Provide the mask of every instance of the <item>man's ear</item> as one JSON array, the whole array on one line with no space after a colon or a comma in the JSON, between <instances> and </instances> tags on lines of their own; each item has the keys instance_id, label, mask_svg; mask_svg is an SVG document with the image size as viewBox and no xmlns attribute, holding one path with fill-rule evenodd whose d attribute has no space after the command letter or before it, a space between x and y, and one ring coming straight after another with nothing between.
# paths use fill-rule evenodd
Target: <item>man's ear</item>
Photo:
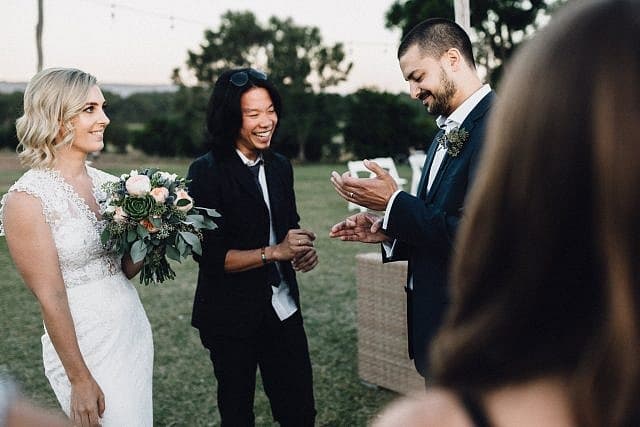
<instances>
[{"instance_id":1,"label":"man's ear","mask_svg":"<svg viewBox=\"0 0 640 427\"><path fill-rule=\"evenodd\" d=\"M458 71L463 64L464 60L460 52L457 48L451 48L445 52L444 57L446 64L448 64L452 71Z\"/></svg>"}]
</instances>

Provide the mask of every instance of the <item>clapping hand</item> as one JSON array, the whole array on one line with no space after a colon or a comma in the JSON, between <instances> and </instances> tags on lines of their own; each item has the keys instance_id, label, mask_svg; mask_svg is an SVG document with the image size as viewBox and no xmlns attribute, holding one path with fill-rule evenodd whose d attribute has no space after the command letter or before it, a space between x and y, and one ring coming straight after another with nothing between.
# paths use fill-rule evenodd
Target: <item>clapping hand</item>
<instances>
[{"instance_id":1,"label":"clapping hand","mask_svg":"<svg viewBox=\"0 0 640 427\"><path fill-rule=\"evenodd\" d=\"M359 213L349 217L333 226L330 231L330 237L339 239L345 241L356 241L364 243L377 243L386 241L388 238L381 229L382 223L382 218L376 215L369 213Z\"/></svg>"},{"instance_id":2,"label":"clapping hand","mask_svg":"<svg viewBox=\"0 0 640 427\"><path fill-rule=\"evenodd\" d=\"M312 270L318 263L318 258L314 243L316 236L312 231L304 229L290 229L283 240L277 245L274 251L275 259L281 261L291 261L293 268L298 271L305 272Z\"/></svg>"},{"instance_id":3,"label":"clapping hand","mask_svg":"<svg viewBox=\"0 0 640 427\"><path fill-rule=\"evenodd\" d=\"M347 171L341 175L336 171L332 171L330 179L335 189L341 197L346 200L376 211L384 211L390 198L398 188L397 184L391 175L374 161L364 160L364 165L377 176L370 178L362 178L352 177Z\"/></svg>"}]
</instances>

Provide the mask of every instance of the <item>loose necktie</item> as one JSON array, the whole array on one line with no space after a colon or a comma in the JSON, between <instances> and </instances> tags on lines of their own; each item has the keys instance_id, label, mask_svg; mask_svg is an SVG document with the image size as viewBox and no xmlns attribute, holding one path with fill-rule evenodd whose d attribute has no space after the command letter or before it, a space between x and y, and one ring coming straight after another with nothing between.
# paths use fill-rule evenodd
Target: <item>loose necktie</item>
<instances>
[{"instance_id":1,"label":"loose necktie","mask_svg":"<svg viewBox=\"0 0 640 427\"><path fill-rule=\"evenodd\" d=\"M279 286L281 279L280 275L274 261L264 265L267 269L267 278L268 284L275 287ZM264 160L260 160L254 165L248 167L252 174L255 182L260 192L260 194L264 195L259 179L259 171L262 164ZM271 220L269 216L269 221L271 224Z\"/></svg>"}]
</instances>

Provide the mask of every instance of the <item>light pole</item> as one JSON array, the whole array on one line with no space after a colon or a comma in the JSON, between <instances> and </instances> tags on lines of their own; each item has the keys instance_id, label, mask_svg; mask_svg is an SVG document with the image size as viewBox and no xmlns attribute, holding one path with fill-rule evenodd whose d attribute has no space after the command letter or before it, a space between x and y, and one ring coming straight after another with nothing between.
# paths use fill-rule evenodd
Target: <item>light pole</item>
<instances>
[{"instance_id":1,"label":"light pole","mask_svg":"<svg viewBox=\"0 0 640 427\"><path fill-rule=\"evenodd\" d=\"M470 11L469 0L454 0L455 21L469 34L471 29L470 22Z\"/></svg>"}]
</instances>

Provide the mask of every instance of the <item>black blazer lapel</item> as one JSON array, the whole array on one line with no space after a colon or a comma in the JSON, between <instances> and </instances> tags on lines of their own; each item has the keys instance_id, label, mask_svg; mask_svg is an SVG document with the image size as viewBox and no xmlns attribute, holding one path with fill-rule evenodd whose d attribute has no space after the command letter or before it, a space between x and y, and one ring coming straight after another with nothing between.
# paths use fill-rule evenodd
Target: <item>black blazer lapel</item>
<instances>
[{"instance_id":1,"label":"black blazer lapel","mask_svg":"<svg viewBox=\"0 0 640 427\"><path fill-rule=\"evenodd\" d=\"M226 173L234 179L242 190L249 194L254 198L262 203L266 209L262 193L256 184L252 174L248 167L244 164L235 151L230 157L229 162L221 163L226 166Z\"/></svg>"},{"instance_id":2,"label":"black blazer lapel","mask_svg":"<svg viewBox=\"0 0 640 427\"><path fill-rule=\"evenodd\" d=\"M438 138L444 134L444 130L440 129L436 135L433 139L431 145L428 150L424 165L423 164L422 172L418 187L417 196L420 198L425 192L425 186L427 185L428 181L429 172L438 146Z\"/></svg>"},{"instance_id":3,"label":"black blazer lapel","mask_svg":"<svg viewBox=\"0 0 640 427\"><path fill-rule=\"evenodd\" d=\"M265 161L264 165L268 191L269 195L271 218L276 235L280 237L280 230L283 216L287 214L282 210L286 208L287 204L285 202L285 192L286 184L282 181L284 181L283 171L278 162L276 162L271 153L265 152L263 157Z\"/></svg>"},{"instance_id":4,"label":"black blazer lapel","mask_svg":"<svg viewBox=\"0 0 640 427\"><path fill-rule=\"evenodd\" d=\"M480 101L468 115L460 126L460 128L464 128L471 135L472 131L475 127L478 120L483 117L489 108L494 97L494 93L490 92ZM452 159L448 152L444 156L441 166L425 199L427 202L431 201L443 177L446 173L446 171L452 160Z\"/></svg>"}]
</instances>

